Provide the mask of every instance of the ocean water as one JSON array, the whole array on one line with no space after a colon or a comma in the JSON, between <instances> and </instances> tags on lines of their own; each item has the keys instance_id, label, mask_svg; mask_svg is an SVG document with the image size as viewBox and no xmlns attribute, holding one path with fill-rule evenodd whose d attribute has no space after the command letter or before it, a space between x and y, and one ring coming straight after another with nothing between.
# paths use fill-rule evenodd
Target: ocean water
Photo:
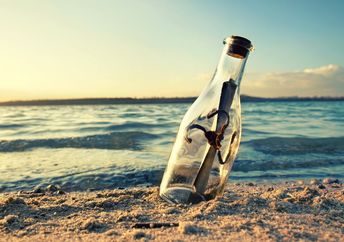
<instances>
[{"instance_id":1,"label":"ocean water","mask_svg":"<svg viewBox=\"0 0 344 242\"><path fill-rule=\"evenodd\" d=\"M183 104L149 104L135 105L41 106L0 107L0 191L30 189L35 185L59 184L66 190L81 190L153 185L158 185L167 162L179 124L190 103ZM334 177L344 178L344 101L307 101L299 102L291 101L289 102L247 102L242 104L243 135L239 153L229 179L239 182L251 180L268 182L276 180Z\"/></svg>"}]
</instances>

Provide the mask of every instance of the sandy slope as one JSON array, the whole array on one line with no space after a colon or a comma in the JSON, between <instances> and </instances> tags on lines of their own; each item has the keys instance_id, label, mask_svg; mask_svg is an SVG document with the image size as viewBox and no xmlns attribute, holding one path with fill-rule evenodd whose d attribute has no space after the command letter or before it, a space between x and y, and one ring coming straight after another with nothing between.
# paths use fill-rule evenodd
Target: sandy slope
<instances>
[{"instance_id":1,"label":"sandy slope","mask_svg":"<svg viewBox=\"0 0 344 242\"><path fill-rule=\"evenodd\" d=\"M240 184L230 183L227 187L224 197L195 205L183 206L170 205L160 200L157 195L158 187L144 188L136 188L87 192L77 192L65 193L53 187L46 190L39 189L34 192L4 193L0 194L0 240L8 241L12 240L37 241L41 240L50 241L74 241L78 240L95 241L117 241L140 240L173 241L236 241L280 241L301 240L344 241L344 185L339 183L325 184L305 184L294 182L275 184L254 184L250 183Z\"/></svg>"}]
</instances>

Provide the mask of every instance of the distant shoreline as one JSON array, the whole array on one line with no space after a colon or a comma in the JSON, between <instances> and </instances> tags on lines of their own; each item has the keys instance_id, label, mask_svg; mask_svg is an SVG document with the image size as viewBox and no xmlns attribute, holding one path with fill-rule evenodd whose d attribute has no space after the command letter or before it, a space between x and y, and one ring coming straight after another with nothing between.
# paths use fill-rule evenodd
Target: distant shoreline
<instances>
[{"instance_id":1,"label":"distant shoreline","mask_svg":"<svg viewBox=\"0 0 344 242\"><path fill-rule=\"evenodd\" d=\"M0 102L0 106L37 106L60 105L101 105L124 104L158 104L181 103L190 103L194 101L197 97L182 97L178 98L89 98L67 99L57 99L35 100L26 100L10 101ZM297 101L344 101L344 97L287 97L269 98L257 97L242 95L240 100L243 102L274 102Z\"/></svg>"}]
</instances>

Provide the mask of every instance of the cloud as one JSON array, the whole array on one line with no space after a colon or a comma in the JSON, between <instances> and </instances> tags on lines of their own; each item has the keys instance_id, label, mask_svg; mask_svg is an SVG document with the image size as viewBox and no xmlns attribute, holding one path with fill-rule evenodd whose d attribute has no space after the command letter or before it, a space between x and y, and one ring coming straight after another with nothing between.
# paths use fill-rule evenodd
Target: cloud
<instances>
[{"instance_id":1,"label":"cloud","mask_svg":"<svg viewBox=\"0 0 344 242\"><path fill-rule=\"evenodd\" d=\"M344 96L344 68L340 66L332 64L315 68L308 68L301 71L287 72L257 73L248 73L244 78L241 89L241 93L254 96L269 97L294 96Z\"/></svg>"}]
</instances>

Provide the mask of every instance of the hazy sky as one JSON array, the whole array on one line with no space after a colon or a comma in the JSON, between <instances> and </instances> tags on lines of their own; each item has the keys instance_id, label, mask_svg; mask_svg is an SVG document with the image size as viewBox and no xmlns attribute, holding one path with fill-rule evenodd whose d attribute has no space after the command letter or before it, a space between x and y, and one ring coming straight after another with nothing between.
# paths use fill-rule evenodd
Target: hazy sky
<instances>
[{"instance_id":1,"label":"hazy sky","mask_svg":"<svg viewBox=\"0 0 344 242\"><path fill-rule=\"evenodd\" d=\"M184 96L197 95L209 80L220 56L223 38L229 35L241 35L250 39L257 49L249 58L241 91L245 94L260 96L305 96L322 95L344 96L344 1L272 1L247 1L155 0L91 1L83 0L27 1L0 0L0 100L56 98L100 97L125 97Z\"/></svg>"}]
</instances>

